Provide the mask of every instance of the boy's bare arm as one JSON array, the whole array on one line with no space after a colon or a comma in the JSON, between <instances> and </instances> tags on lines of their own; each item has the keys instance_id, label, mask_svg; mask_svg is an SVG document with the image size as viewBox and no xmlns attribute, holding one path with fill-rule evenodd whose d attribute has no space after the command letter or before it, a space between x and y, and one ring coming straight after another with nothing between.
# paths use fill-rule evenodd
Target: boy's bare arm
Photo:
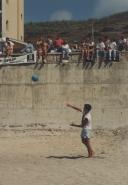
<instances>
[{"instance_id":1,"label":"boy's bare arm","mask_svg":"<svg viewBox=\"0 0 128 185\"><path fill-rule=\"evenodd\" d=\"M70 125L70 126L79 127L80 127L81 129L82 125L77 125L73 123L71 124Z\"/></svg>"},{"instance_id":2,"label":"boy's bare arm","mask_svg":"<svg viewBox=\"0 0 128 185\"><path fill-rule=\"evenodd\" d=\"M82 109L79 108L68 103L66 103L66 106L74 109L80 112L82 112Z\"/></svg>"}]
</instances>

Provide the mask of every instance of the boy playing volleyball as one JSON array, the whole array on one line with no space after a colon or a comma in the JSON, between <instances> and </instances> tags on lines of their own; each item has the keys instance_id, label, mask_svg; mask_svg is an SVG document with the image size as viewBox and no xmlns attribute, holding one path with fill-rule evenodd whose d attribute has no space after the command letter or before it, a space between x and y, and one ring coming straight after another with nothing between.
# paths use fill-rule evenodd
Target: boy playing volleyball
<instances>
[{"instance_id":1,"label":"boy playing volleyball","mask_svg":"<svg viewBox=\"0 0 128 185\"><path fill-rule=\"evenodd\" d=\"M69 107L74 109L80 112L82 112L82 118L81 123L80 125L72 124L70 125L76 127L81 127L82 129L81 134L81 138L82 142L87 148L88 152L88 156L89 158L93 157L94 153L94 152L91 146L90 140L91 136L90 137L91 133L92 125L91 119L91 115L90 112L92 108L90 104L85 104L83 110L72 105L68 103L66 105Z\"/></svg>"}]
</instances>

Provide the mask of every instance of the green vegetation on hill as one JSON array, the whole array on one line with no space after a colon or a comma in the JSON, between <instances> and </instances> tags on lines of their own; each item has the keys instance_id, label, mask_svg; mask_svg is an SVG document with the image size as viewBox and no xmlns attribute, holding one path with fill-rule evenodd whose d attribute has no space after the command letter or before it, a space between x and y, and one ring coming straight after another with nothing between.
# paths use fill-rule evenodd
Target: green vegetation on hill
<instances>
[{"instance_id":1,"label":"green vegetation on hill","mask_svg":"<svg viewBox=\"0 0 128 185\"><path fill-rule=\"evenodd\" d=\"M25 24L25 40L33 40L33 41L41 37L45 37L45 38L49 36L54 39L55 39L57 35L59 35L64 39L70 41L79 41L84 39L87 37L91 37L92 35L92 27L94 28L94 32L95 38L96 39L102 36L108 36L112 38L114 38L118 36L121 33L128 35L128 11L126 12L116 14L106 17L99 19L90 19L86 21L65 21L45 22L30 22Z\"/></svg>"}]
</instances>

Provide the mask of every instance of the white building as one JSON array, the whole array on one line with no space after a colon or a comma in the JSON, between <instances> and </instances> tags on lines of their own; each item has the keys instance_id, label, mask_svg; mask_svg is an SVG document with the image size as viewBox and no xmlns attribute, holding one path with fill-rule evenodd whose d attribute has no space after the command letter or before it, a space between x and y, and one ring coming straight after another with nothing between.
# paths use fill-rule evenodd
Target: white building
<instances>
[{"instance_id":1,"label":"white building","mask_svg":"<svg viewBox=\"0 0 128 185\"><path fill-rule=\"evenodd\" d=\"M8 37L19 40L24 40L24 0L0 0L0 37Z\"/></svg>"}]
</instances>

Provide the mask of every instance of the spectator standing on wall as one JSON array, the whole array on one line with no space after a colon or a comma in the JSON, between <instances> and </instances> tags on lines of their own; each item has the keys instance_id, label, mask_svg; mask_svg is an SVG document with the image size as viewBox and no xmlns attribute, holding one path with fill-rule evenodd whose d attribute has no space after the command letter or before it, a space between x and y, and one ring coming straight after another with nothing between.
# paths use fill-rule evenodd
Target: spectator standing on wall
<instances>
[{"instance_id":1,"label":"spectator standing on wall","mask_svg":"<svg viewBox=\"0 0 128 185\"><path fill-rule=\"evenodd\" d=\"M87 57L87 61L91 61L91 63L94 59L94 42L90 42L88 45L88 50Z\"/></svg>"},{"instance_id":2,"label":"spectator standing on wall","mask_svg":"<svg viewBox=\"0 0 128 185\"><path fill-rule=\"evenodd\" d=\"M48 44L45 39L43 40L42 41L42 59L43 63L47 63L46 56L47 58L48 48Z\"/></svg>"},{"instance_id":3,"label":"spectator standing on wall","mask_svg":"<svg viewBox=\"0 0 128 185\"><path fill-rule=\"evenodd\" d=\"M110 60L114 60L115 61L116 60L117 50L117 45L115 40L113 38L113 40L110 44L109 58Z\"/></svg>"},{"instance_id":4,"label":"spectator standing on wall","mask_svg":"<svg viewBox=\"0 0 128 185\"><path fill-rule=\"evenodd\" d=\"M102 39L99 39L98 43L96 45L96 55L97 59L101 59L100 60L104 59L105 55L105 44Z\"/></svg>"},{"instance_id":5,"label":"spectator standing on wall","mask_svg":"<svg viewBox=\"0 0 128 185\"><path fill-rule=\"evenodd\" d=\"M37 61L43 60L42 59L42 41L37 41L36 43L37 57Z\"/></svg>"},{"instance_id":6,"label":"spectator standing on wall","mask_svg":"<svg viewBox=\"0 0 128 185\"><path fill-rule=\"evenodd\" d=\"M8 39L10 38L6 38L5 49L7 57L11 56L13 53L14 47L14 43L13 42Z\"/></svg>"},{"instance_id":7,"label":"spectator standing on wall","mask_svg":"<svg viewBox=\"0 0 128 185\"><path fill-rule=\"evenodd\" d=\"M118 41L118 49L121 53L124 49L124 37L122 35L121 37Z\"/></svg>"},{"instance_id":8,"label":"spectator standing on wall","mask_svg":"<svg viewBox=\"0 0 128 185\"><path fill-rule=\"evenodd\" d=\"M48 49L49 48L48 44L46 40L42 38L40 41L37 41L36 45L37 53L37 57L39 62L40 60L44 63L46 63L47 62L46 57L47 57Z\"/></svg>"}]
</instances>

